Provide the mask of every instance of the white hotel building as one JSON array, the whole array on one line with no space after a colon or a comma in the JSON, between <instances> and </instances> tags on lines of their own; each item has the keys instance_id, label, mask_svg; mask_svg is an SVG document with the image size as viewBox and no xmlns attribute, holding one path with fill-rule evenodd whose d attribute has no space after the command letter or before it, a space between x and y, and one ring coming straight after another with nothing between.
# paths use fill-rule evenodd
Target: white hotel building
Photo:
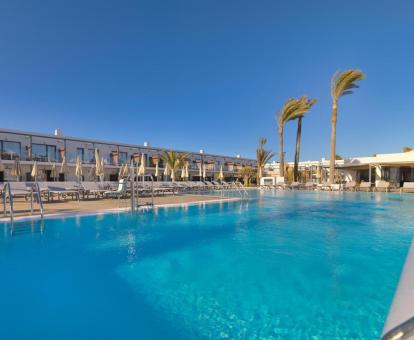
<instances>
[{"instance_id":1,"label":"white hotel building","mask_svg":"<svg viewBox=\"0 0 414 340\"><path fill-rule=\"evenodd\" d=\"M405 182L414 182L414 151L406 152L381 154L365 157L353 157L342 160L335 161L337 171L342 181L347 182L353 181L360 182L370 182L374 185L377 181L384 180L390 182L397 187L401 186ZM318 161L310 161L300 162L299 167L300 171L306 171L308 174L308 180L320 183L326 181L329 173L329 160L322 159ZM278 176L279 172L279 163L273 162L266 165L265 170L267 176ZM289 162L288 165L293 168L293 162Z\"/></svg>"},{"instance_id":2,"label":"white hotel building","mask_svg":"<svg viewBox=\"0 0 414 340\"><path fill-rule=\"evenodd\" d=\"M0 171L0 182L17 179L11 176L11 170L16 159L20 160L22 172L22 180L32 181L30 174L34 160L38 162L39 174L38 180L43 181L62 180L76 180L75 171L75 163L78 156L82 160L84 180L95 180L94 166L95 162L95 149L99 150L100 157L105 161L105 180L117 180L120 166L131 161L140 162L143 154L146 160L147 174L155 174L155 166L158 161L159 175L157 180L169 180L168 176L163 176L164 165L161 156L165 149L146 145L136 145L66 136L57 131L53 134L46 134L0 129L0 151L2 167ZM230 180L234 179L242 168L246 166L256 167L256 161L238 156L224 156L205 153L201 150L197 152L174 150L178 152L189 153L189 180L199 180L199 170L205 163L206 173L206 178L211 179L222 167L225 179ZM53 178L52 173L53 164L55 164L57 178ZM65 159L64 171L60 172L63 159Z\"/></svg>"}]
</instances>

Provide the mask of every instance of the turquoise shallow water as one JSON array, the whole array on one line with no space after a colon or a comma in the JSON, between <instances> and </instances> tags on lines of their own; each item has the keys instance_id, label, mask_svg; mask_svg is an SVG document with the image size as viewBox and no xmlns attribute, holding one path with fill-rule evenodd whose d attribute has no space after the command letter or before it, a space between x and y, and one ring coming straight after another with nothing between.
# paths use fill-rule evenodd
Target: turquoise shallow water
<instances>
[{"instance_id":1,"label":"turquoise shallow water","mask_svg":"<svg viewBox=\"0 0 414 340\"><path fill-rule=\"evenodd\" d=\"M414 196L361 193L326 193L294 192L260 193L253 191L250 201L164 209L132 215L128 213L15 223L14 235L10 237L10 225L4 225L0 240L0 339L40 338L45 339L219 339L279 339L334 338L375 339L380 335L414 231Z\"/></svg>"}]
</instances>

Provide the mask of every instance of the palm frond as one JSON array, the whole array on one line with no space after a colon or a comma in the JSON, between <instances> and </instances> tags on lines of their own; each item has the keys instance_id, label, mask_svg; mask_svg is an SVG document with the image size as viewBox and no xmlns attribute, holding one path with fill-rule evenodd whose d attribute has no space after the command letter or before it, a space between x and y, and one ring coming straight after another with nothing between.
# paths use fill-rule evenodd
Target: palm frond
<instances>
[{"instance_id":1,"label":"palm frond","mask_svg":"<svg viewBox=\"0 0 414 340\"><path fill-rule=\"evenodd\" d=\"M296 119L302 116L311 109L312 106L316 104L317 100L315 99L310 99L309 100L307 96L303 96L298 99L293 99L291 98L287 100L282 108L279 112L277 116L278 116L278 124L283 125L289 121Z\"/></svg>"},{"instance_id":2,"label":"palm frond","mask_svg":"<svg viewBox=\"0 0 414 340\"><path fill-rule=\"evenodd\" d=\"M262 150L258 149L256 152L256 157L257 165L258 167L262 167L272 159L270 158L273 158L275 154L270 150Z\"/></svg>"},{"instance_id":3,"label":"palm frond","mask_svg":"<svg viewBox=\"0 0 414 340\"><path fill-rule=\"evenodd\" d=\"M331 85L331 95L333 100L336 101L342 96L352 94L351 90L359 87L355 82L359 81L365 78L365 76L361 70L353 69L349 69L341 73L337 71L332 78Z\"/></svg>"},{"instance_id":4,"label":"palm frond","mask_svg":"<svg viewBox=\"0 0 414 340\"><path fill-rule=\"evenodd\" d=\"M266 143L267 143L267 139L263 137L260 137L259 140L259 147L263 148Z\"/></svg>"},{"instance_id":5,"label":"palm frond","mask_svg":"<svg viewBox=\"0 0 414 340\"><path fill-rule=\"evenodd\" d=\"M172 150L168 151L164 150L161 156L162 159L166 166L168 166L170 170L175 172L176 171L185 164L188 160L189 153L178 153Z\"/></svg>"},{"instance_id":6,"label":"palm frond","mask_svg":"<svg viewBox=\"0 0 414 340\"><path fill-rule=\"evenodd\" d=\"M261 137L260 139L259 137L259 145L257 149L256 150L256 159L258 168L262 168L265 164L269 162L271 158L275 155L271 150L268 150L264 149L264 145L265 145L267 141L265 138Z\"/></svg>"}]
</instances>

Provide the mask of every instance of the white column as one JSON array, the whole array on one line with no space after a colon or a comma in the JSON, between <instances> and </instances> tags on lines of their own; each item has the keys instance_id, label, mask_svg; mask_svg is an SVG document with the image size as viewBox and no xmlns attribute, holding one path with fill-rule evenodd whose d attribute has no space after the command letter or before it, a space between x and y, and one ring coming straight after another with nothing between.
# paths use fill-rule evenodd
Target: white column
<instances>
[{"instance_id":1,"label":"white column","mask_svg":"<svg viewBox=\"0 0 414 340\"><path fill-rule=\"evenodd\" d=\"M378 181L382 180L382 170L381 172L382 168L381 165L376 165L375 168L375 182L377 185Z\"/></svg>"}]
</instances>

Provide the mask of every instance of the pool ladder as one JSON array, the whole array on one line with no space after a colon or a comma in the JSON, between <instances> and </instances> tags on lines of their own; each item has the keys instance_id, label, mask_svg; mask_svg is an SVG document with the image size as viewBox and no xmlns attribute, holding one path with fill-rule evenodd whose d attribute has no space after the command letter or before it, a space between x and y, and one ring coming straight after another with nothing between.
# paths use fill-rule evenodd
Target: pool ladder
<instances>
[{"instance_id":1,"label":"pool ladder","mask_svg":"<svg viewBox=\"0 0 414 340\"><path fill-rule=\"evenodd\" d=\"M6 182L3 188L3 203L4 217L7 217L7 209L6 211L7 201L9 204L8 209L9 207L9 213L11 222L13 222L14 217L13 198L11 191L10 183L8 182ZM7 199L8 197L8 201Z\"/></svg>"},{"instance_id":2,"label":"pool ladder","mask_svg":"<svg viewBox=\"0 0 414 340\"><path fill-rule=\"evenodd\" d=\"M3 204L4 216L7 217L7 210L10 217L10 221L13 222L14 220L14 202L13 195L10 182L6 182L3 189ZM39 185L36 181L31 187L30 194L31 214L33 214L34 208L34 198L35 196L39 205L39 210L41 218L43 218L44 212L43 203Z\"/></svg>"},{"instance_id":3,"label":"pool ladder","mask_svg":"<svg viewBox=\"0 0 414 340\"><path fill-rule=\"evenodd\" d=\"M233 189L238 193L242 200L247 200L248 198L248 191L242 186L240 186L235 183L232 185L232 189Z\"/></svg>"},{"instance_id":4,"label":"pool ladder","mask_svg":"<svg viewBox=\"0 0 414 340\"><path fill-rule=\"evenodd\" d=\"M140 208L144 208L148 211L149 209L154 207L154 181L152 175L137 175L135 176L131 176L129 180L131 184L131 211L136 211ZM151 184L149 189L150 193L150 201L145 204L140 205L138 202L140 190L139 183L142 183L142 192L144 192L146 187L146 182L148 182L148 178ZM144 209L140 209L140 211L142 210ZM147 189L148 191L148 186Z\"/></svg>"}]
</instances>

